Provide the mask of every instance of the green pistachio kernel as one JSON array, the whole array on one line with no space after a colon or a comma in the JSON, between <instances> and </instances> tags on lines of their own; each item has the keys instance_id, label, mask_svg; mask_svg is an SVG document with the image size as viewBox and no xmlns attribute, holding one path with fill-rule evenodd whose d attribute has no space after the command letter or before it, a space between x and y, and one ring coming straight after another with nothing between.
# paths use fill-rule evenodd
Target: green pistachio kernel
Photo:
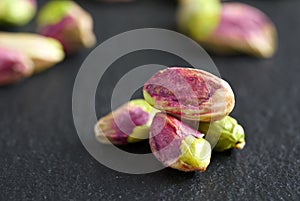
<instances>
[{"instance_id":1,"label":"green pistachio kernel","mask_svg":"<svg viewBox=\"0 0 300 201\"><path fill-rule=\"evenodd\" d=\"M107 144L111 143L121 145L138 142L149 138L150 127L153 119L158 110L150 106L145 100L141 99L136 100L132 100L124 104L105 116L100 119L95 126L95 133L98 140L102 143Z\"/></svg>"},{"instance_id":2,"label":"green pistachio kernel","mask_svg":"<svg viewBox=\"0 0 300 201\"><path fill-rule=\"evenodd\" d=\"M8 24L12 25L21 26L27 24L34 16L36 12L36 6L35 1L30 2L29 0L1 0L0 3L0 23Z\"/></svg>"},{"instance_id":3,"label":"green pistachio kernel","mask_svg":"<svg viewBox=\"0 0 300 201\"><path fill-rule=\"evenodd\" d=\"M59 1L53 1L46 4L39 13L38 20L37 18L38 23L40 26L45 25L54 24L58 23L61 19L65 17L66 13L70 10L70 6L71 7L74 5L72 1L66 0L63 0Z\"/></svg>"},{"instance_id":4,"label":"green pistachio kernel","mask_svg":"<svg viewBox=\"0 0 300 201\"><path fill-rule=\"evenodd\" d=\"M243 148L245 144L245 136L243 127L233 118L229 116L227 116L221 120L209 123L203 123L201 122L199 126L199 131L207 135L211 135L214 136L220 135L217 143L215 147L214 148L215 151L220 151L218 152L224 151L228 149L234 148L239 149L243 149Z\"/></svg>"},{"instance_id":5,"label":"green pistachio kernel","mask_svg":"<svg viewBox=\"0 0 300 201\"><path fill-rule=\"evenodd\" d=\"M189 135L181 142L180 151L181 151L180 160L180 161L201 171L205 171L210 162L211 154L211 147L209 143L209 142L202 138L196 138L191 135Z\"/></svg>"},{"instance_id":6,"label":"green pistachio kernel","mask_svg":"<svg viewBox=\"0 0 300 201\"><path fill-rule=\"evenodd\" d=\"M200 39L208 37L211 33L215 30L219 23L221 14L221 4L219 0L186 0L181 2L178 13L178 24L181 31L187 34L196 39Z\"/></svg>"},{"instance_id":7,"label":"green pistachio kernel","mask_svg":"<svg viewBox=\"0 0 300 201\"><path fill-rule=\"evenodd\" d=\"M141 141L141 139L147 139L149 135L150 129L150 127L152 123L153 118L155 115L159 110L156 109L150 106L145 100L141 99L138 99L130 101L130 105L140 107L143 111L148 113L149 115L149 119L146 124L141 126L137 126L133 129L132 133L128 136L128 143L135 143Z\"/></svg>"},{"instance_id":8,"label":"green pistachio kernel","mask_svg":"<svg viewBox=\"0 0 300 201\"><path fill-rule=\"evenodd\" d=\"M3 48L8 48L19 52L25 55L34 62L34 73L40 72L49 68L62 61L65 56L62 45L57 40L47 37L42 36L37 34L29 33L18 33L0 32L0 46Z\"/></svg>"},{"instance_id":9,"label":"green pistachio kernel","mask_svg":"<svg viewBox=\"0 0 300 201\"><path fill-rule=\"evenodd\" d=\"M141 139L147 139L149 135L150 130L149 125L145 125L147 126L137 126L133 129L132 133L128 136L128 140L127 138L128 143L135 143L141 141Z\"/></svg>"}]
</instances>

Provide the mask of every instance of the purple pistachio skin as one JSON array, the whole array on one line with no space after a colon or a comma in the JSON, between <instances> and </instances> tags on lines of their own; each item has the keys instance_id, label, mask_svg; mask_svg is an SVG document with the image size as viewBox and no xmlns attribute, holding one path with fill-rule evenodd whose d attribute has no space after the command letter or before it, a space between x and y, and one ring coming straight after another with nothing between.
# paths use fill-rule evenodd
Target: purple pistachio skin
<instances>
[{"instance_id":1,"label":"purple pistachio skin","mask_svg":"<svg viewBox=\"0 0 300 201\"><path fill-rule=\"evenodd\" d=\"M146 125L150 118L150 115L140 107L132 105L130 102L125 104L106 116L101 118L97 124L95 128L96 136L100 142L107 144L107 139L113 144L120 145L129 144L129 137L136 127ZM105 136L106 138L102 137Z\"/></svg>"},{"instance_id":2,"label":"purple pistachio skin","mask_svg":"<svg viewBox=\"0 0 300 201\"><path fill-rule=\"evenodd\" d=\"M71 17L69 16L65 16L61 21L56 24L46 26L42 27L39 31L40 34L49 37L54 38L59 41L62 45L63 47L65 52L70 54L71 53L77 50L80 46L78 43L79 42L72 43L72 40L77 40L71 37L73 36L70 34L72 29L76 29L76 24L75 20Z\"/></svg>"},{"instance_id":3,"label":"purple pistachio skin","mask_svg":"<svg viewBox=\"0 0 300 201\"><path fill-rule=\"evenodd\" d=\"M28 58L20 53L19 52L8 49L0 48L0 86L14 83L26 77L30 76L33 72L33 62Z\"/></svg>"},{"instance_id":4,"label":"purple pistachio skin","mask_svg":"<svg viewBox=\"0 0 300 201\"><path fill-rule=\"evenodd\" d=\"M200 41L206 48L218 53L225 54L229 54L244 53L259 57L268 58L274 55L277 47L277 34L276 29L274 25L268 17L261 11L255 8L245 4L239 3L223 3L222 6L221 20L220 23L211 36Z\"/></svg>"},{"instance_id":5,"label":"purple pistachio skin","mask_svg":"<svg viewBox=\"0 0 300 201\"><path fill-rule=\"evenodd\" d=\"M201 172L205 171L206 167L198 167L192 166L186 163L182 162L180 158L182 154L181 147L183 140L189 136L195 139L199 139L205 136L196 130L191 128L180 121L174 117L160 112L156 114L153 120L150 131L150 137L149 141L152 152L157 159L164 165L167 167L171 167L183 171L201 171Z\"/></svg>"},{"instance_id":6,"label":"purple pistachio skin","mask_svg":"<svg viewBox=\"0 0 300 201\"><path fill-rule=\"evenodd\" d=\"M48 3L53 6L47 8L47 5L43 8L39 14L38 23L39 26L38 31L41 35L54 38L60 42L64 48L65 52L69 54L76 52L83 48L89 48L95 45L96 41L96 38L93 32L93 20L90 14L83 10L79 5L74 2L70 1L55 1ZM56 9L54 8L59 7L59 9L63 9L63 13L58 13L59 17L58 20L53 20L44 17L45 15L51 13L52 9ZM53 10L54 13L57 10Z\"/></svg>"},{"instance_id":7,"label":"purple pistachio skin","mask_svg":"<svg viewBox=\"0 0 300 201\"><path fill-rule=\"evenodd\" d=\"M37 5L36 0L26 0L29 2L34 6L36 6Z\"/></svg>"},{"instance_id":8,"label":"purple pistachio skin","mask_svg":"<svg viewBox=\"0 0 300 201\"><path fill-rule=\"evenodd\" d=\"M156 108L178 117L189 120L208 122L221 119L228 115L233 109L235 101L233 91L227 82L205 71L191 68L184 68L174 67L162 70L155 74L145 83L143 91L145 100L151 105Z\"/></svg>"}]
</instances>

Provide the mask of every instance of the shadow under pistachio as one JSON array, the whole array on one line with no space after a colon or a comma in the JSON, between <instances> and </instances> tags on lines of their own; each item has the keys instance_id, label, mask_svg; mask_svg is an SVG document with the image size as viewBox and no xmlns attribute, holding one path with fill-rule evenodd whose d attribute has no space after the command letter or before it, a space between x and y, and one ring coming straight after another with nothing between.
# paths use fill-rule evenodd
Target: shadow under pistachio
<instances>
[{"instance_id":1,"label":"shadow under pistachio","mask_svg":"<svg viewBox=\"0 0 300 201\"><path fill-rule=\"evenodd\" d=\"M149 141L147 140L143 140L143 141L132 144L122 145L115 145L115 146L124 151L131 153L140 154L144 154L151 153L151 149L149 143Z\"/></svg>"},{"instance_id":2,"label":"shadow under pistachio","mask_svg":"<svg viewBox=\"0 0 300 201\"><path fill-rule=\"evenodd\" d=\"M190 172L184 172L174 169L167 167L157 172L151 173L151 177L156 178L160 180L165 180L172 181L172 183L180 183L194 178L196 174L203 174L199 172L198 173L194 171Z\"/></svg>"},{"instance_id":3,"label":"shadow under pistachio","mask_svg":"<svg viewBox=\"0 0 300 201\"><path fill-rule=\"evenodd\" d=\"M157 172L151 173L151 175L155 177L158 176L161 180L161 177L165 177L165 179L169 179L173 180L175 179L171 179L175 177L178 178L175 180L184 180L193 178L198 173L194 172L186 172L178 171L178 170L167 167ZM145 140L134 144L120 145L115 145L115 146L124 151L131 153L140 154L144 154L151 153L151 149L148 140ZM222 163L222 161L228 161L234 154L235 156L234 151L236 151L231 149L222 152L218 152L214 151L212 153L211 164L215 162L220 163ZM208 167L208 173L210 168L211 167Z\"/></svg>"}]
</instances>

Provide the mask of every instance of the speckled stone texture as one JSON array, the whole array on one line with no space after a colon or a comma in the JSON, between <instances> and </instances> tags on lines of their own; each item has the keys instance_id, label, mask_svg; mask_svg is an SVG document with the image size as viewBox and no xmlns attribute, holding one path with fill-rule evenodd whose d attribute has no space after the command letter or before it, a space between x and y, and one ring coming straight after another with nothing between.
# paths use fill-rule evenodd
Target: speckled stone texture
<instances>
[{"instance_id":1,"label":"speckled stone texture","mask_svg":"<svg viewBox=\"0 0 300 201\"><path fill-rule=\"evenodd\" d=\"M300 94L299 76L300 72L299 42L300 30L300 0L277 0L269 1L249 0L244 1L259 8L268 14L277 26L279 34L279 50L273 59L263 60L242 56L230 57L212 56L222 75L229 82L236 94L236 105L233 114L245 128L247 144L244 150L240 151L235 150L223 153L214 153L210 165L205 173L184 173L168 168L155 173L143 175L129 175L113 171L100 164L90 156L81 143L76 133L72 118L72 90L75 77L89 50L84 51L67 59L56 67L33 77L17 85L0 88L0 200L180 200L292 200L300 200L300 132L299 116ZM80 0L79 3L95 17L95 30L99 43L119 33L136 28L153 27L160 27L174 30L176 26L175 17L176 5L175 1L147 0L138 0L134 3L110 5L94 1ZM110 97L113 87L122 76L134 66L155 63L166 65L188 65L183 61L172 55L155 51L141 51L127 55L114 63L99 84L96 109L99 117L109 112ZM129 146L121 148L136 153L149 153L148 142L143 142L133 148ZM25 31L34 31L34 23L21 29ZM141 93L137 92L134 96L141 97Z\"/></svg>"}]
</instances>

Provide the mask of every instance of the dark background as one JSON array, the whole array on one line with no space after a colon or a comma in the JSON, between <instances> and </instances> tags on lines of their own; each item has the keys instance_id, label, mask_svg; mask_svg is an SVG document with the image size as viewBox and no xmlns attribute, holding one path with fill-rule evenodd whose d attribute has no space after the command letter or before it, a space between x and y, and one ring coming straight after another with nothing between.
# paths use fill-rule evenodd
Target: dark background
<instances>
[{"instance_id":1,"label":"dark background","mask_svg":"<svg viewBox=\"0 0 300 201\"><path fill-rule=\"evenodd\" d=\"M167 168L158 172L144 175L128 175L111 170L94 160L85 149L77 136L72 117L72 91L75 77L83 61L91 50L85 50L67 59L53 68L15 85L0 88L0 200L41 200L45 199L76 200L242 200L300 200L300 156L300 125L299 121L300 91L299 81L300 73L299 43L300 29L300 1L296 0L258 1L250 0L246 2L259 8L269 15L276 25L279 33L279 50L272 59L258 59L245 56L226 57L212 56L223 78L230 83L236 95L236 106L233 114L245 127L247 144L244 150L214 154L210 165L205 173L185 173ZM106 4L83 0L78 2L93 15L95 22L95 30L98 40L98 44L115 35L132 29L154 27L176 30L176 1L142 0L126 4ZM132 67L152 62L168 65L183 64L178 58L158 52L146 52L142 51L131 54L115 62L100 83L98 92L96 109L99 117L110 111L109 102L112 89L117 80ZM130 151L139 152L148 152L147 143L140 143L136 148L124 147ZM36 27L32 24L12 31L34 31ZM40 6L45 1L39 1ZM139 91L134 96L140 96Z\"/></svg>"}]
</instances>

